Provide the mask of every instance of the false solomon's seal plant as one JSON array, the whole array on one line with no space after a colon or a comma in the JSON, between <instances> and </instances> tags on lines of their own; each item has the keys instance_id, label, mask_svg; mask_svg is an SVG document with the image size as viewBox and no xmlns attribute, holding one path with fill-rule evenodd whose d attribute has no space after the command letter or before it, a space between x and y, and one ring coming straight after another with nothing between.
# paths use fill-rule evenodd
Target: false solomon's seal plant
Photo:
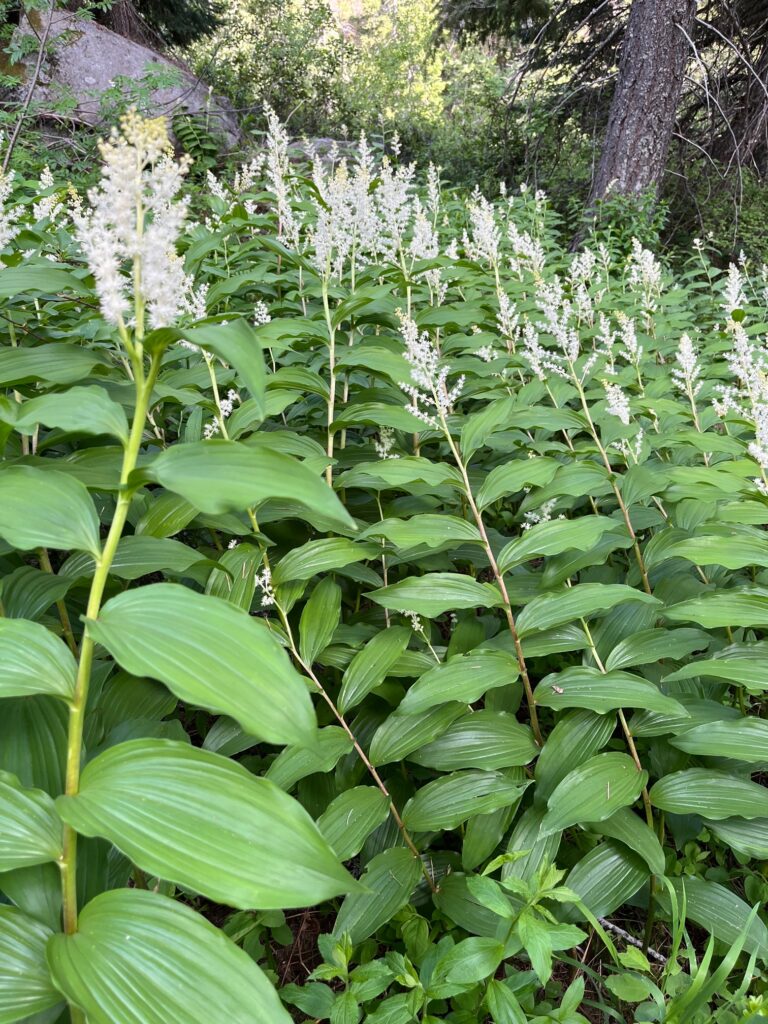
<instances>
[{"instance_id":1,"label":"false solomon's seal plant","mask_svg":"<svg viewBox=\"0 0 768 1024\"><path fill-rule=\"evenodd\" d=\"M699 242L674 274L636 240L626 254L595 237L574 257L557 245L556 222L541 192L462 197L445 189L438 173L375 157L363 138L353 159L293 166L284 129L271 113L266 150L234 175L195 187L169 147L163 124L129 115L104 147L100 181L82 198L45 173L37 185L10 177L1 183L0 518L0 1024L272 1024L305 1020L349 1024L581 1024L590 1020L737 1024L760 1010L768 943L763 911L768 835L764 706L768 596L768 356L763 340L768 274L743 265L717 271Z\"/></svg>"}]
</instances>

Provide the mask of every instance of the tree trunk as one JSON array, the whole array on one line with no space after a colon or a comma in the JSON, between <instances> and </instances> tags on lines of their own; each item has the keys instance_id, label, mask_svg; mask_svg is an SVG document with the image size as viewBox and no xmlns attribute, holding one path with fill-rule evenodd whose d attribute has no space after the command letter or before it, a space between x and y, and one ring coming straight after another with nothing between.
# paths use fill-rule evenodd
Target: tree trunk
<instances>
[{"instance_id":1,"label":"tree trunk","mask_svg":"<svg viewBox=\"0 0 768 1024\"><path fill-rule=\"evenodd\" d=\"M590 207L610 193L633 195L658 186L664 169L689 52L688 37L692 32L697 0L633 0L620 60L618 81L610 112L606 135L589 202Z\"/></svg>"}]
</instances>

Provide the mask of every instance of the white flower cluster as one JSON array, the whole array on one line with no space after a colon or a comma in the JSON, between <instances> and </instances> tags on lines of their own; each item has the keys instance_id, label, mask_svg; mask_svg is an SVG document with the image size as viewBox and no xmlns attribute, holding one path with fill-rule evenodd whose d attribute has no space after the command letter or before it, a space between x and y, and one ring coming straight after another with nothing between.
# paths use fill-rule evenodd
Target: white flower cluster
<instances>
[{"instance_id":1,"label":"white flower cluster","mask_svg":"<svg viewBox=\"0 0 768 1024\"><path fill-rule=\"evenodd\" d=\"M614 383L604 381L603 384L606 395L606 411L611 415L615 416L625 425L629 424L631 416L630 404L629 399L621 387Z\"/></svg>"},{"instance_id":2,"label":"white flower cluster","mask_svg":"<svg viewBox=\"0 0 768 1024\"><path fill-rule=\"evenodd\" d=\"M0 173L0 250L4 249L18 233L19 229L16 223L20 217L20 207L11 207L7 205L13 186L15 172L11 171L5 174ZM0 134L0 143L3 138Z\"/></svg>"},{"instance_id":3,"label":"white flower cluster","mask_svg":"<svg viewBox=\"0 0 768 1024\"><path fill-rule=\"evenodd\" d=\"M651 251L643 247L637 238L633 238L631 255L629 261L629 283L631 288L641 291L646 305L650 309L655 308L655 300L660 295L662 288L662 266Z\"/></svg>"},{"instance_id":4,"label":"white flower cluster","mask_svg":"<svg viewBox=\"0 0 768 1024\"><path fill-rule=\"evenodd\" d=\"M47 218L55 225L65 208L59 197L58 193L54 192L50 195L41 197L33 206L33 215L37 221ZM55 182L51 169L46 165L41 172L38 184L41 191L47 191L54 188Z\"/></svg>"},{"instance_id":5,"label":"white flower cluster","mask_svg":"<svg viewBox=\"0 0 768 1024\"><path fill-rule=\"evenodd\" d=\"M377 454L380 459L395 459L400 458L398 454L391 452L396 442L395 433L393 429L388 427L382 427L379 432L378 439L374 438L374 447Z\"/></svg>"},{"instance_id":6,"label":"white flower cluster","mask_svg":"<svg viewBox=\"0 0 768 1024\"><path fill-rule=\"evenodd\" d=\"M87 211L75 208L72 213L77 237L93 273L103 315L111 323L121 325L131 309L132 278L125 271L126 264L132 264L136 275L136 301L147 313L152 328L171 325L184 307L184 296L189 286L175 246L186 216L187 199L175 200L189 163L185 158L178 162L172 158L164 119L144 120L132 111L122 118L120 131L114 130L109 142L101 145L103 165L100 185L88 193L90 207Z\"/></svg>"},{"instance_id":7,"label":"white flower cluster","mask_svg":"<svg viewBox=\"0 0 768 1024\"><path fill-rule=\"evenodd\" d=\"M268 607L276 604L276 597L272 582L271 571L267 566L261 573L256 573L254 577L256 588L262 592L261 603L261 607Z\"/></svg>"},{"instance_id":8,"label":"white flower cluster","mask_svg":"<svg viewBox=\"0 0 768 1024\"><path fill-rule=\"evenodd\" d=\"M219 405L219 413L221 419L227 419L231 414L234 408L235 402L240 401L240 396L234 389L230 389L227 393L226 397L220 400ZM221 425L218 417L205 425L203 432L204 439L209 440L221 432Z\"/></svg>"},{"instance_id":9,"label":"white flower cluster","mask_svg":"<svg viewBox=\"0 0 768 1024\"><path fill-rule=\"evenodd\" d=\"M720 397L712 401L715 410L722 419L729 411L751 424L756 438L748 445L748 452L761 468L761 479L755 480L756 485L764 493L768 494L768 485L765 480L768 463L768 346L764 343L760 346L751 341L743 325L730 321L733 335L733 348L725 358L736 383L730 386L718 386Z\"/></svg>"},{"instance_id":10,"label":"white flower cluster","mask_svg":"<svg viewBox=\"0 0 768 1024\"><path fill-rule=\"evenodd\" d=\"M255 326L263 326L271 322L271 316L268 308L266 304L263 300L258 300L254 307L254 319L253 321Z\"/></svg>"},{"instance_id":11,"label":"white flower cluster","mask_svg":"<svg viewBox=\"0 0 768 1024\"><path fill-rule=\"evenodd\" d=\"M676 388L692 400L697 396L703 385L699 378L701 371L698 352L689 336L686 332L681 337L676 355L677 366L671 369L671 376Z\"/></svg>"},{"instance_id":12,"label":"white flower cluster","mask_svg":"<svg viewBox=\"0 0 768 1024\"><path fill-rule=\"evenodd\" d=\"M440 420L450 413L464 386L465 378L461 375L452 388L448 388L447 381L451 367L439 365L441 355L426 331L420 333L415 322L398 310L402 336L405 344L405 357L411 368L412 385L401 384L401 389L411 398L405 409L430 426L437 427Z\"/></svg>"},{"instance_id":13,"label":"white flower cluster","mask_svg":"<svg viewBox=\"0 0 768 1024\"><path fill-rule=\"evenodd\" d=\"M490 202L475 189L468 205L468 214L470 225L470 232L465 231L463 235L463 247L469 258L478 262L486 261L493 266L497 266L500 258L501 238L501 232L497 223L494 208Z\"/></svg>"},{"instance_id":14,"label":"white flower cluster","mask_svg":"<svg viewBox=\"0 0 768 1024\"><path fill-rule=\"evenodd\" d=\"M557 498L545 502L538 510L531 511L524 513L524 521L521 528L525 531L536 525L551 521L552 517L552 513L557 503ZM565 519L564 515L560 515L557 519Z\"/></svg>"},{"instance_id":15,"label":"white flower cluster","mask_svg":"<svg viewBox=\"0 0 768 1024\"><path fill-rule=\"evenodd\" d=\"M730 315L737 309L743 309L746 305L746 298L744 290L744 282L742 274L739 268L734 263L730 263L726 279L726 284L723 296L723 309Z\"/></svg>"}]
</instances>

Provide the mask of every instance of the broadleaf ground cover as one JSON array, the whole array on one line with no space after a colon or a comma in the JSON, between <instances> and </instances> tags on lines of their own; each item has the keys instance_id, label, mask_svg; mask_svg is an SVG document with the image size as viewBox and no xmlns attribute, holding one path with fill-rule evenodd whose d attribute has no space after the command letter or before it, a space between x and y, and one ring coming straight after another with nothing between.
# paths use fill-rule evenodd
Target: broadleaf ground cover
<instances>
[{"instance_id":1,"label":"broadleaf ground cover","mask_svg":"<svg viewBox=\"0 0 768 1024\"><path fill-rule=\"evenodd\" d=\"M288 163L286 132L273 116L266 151L234 176L189 189L160 123L129 116L104 148L101 180L87 196L8 177L3 192L0 521L3 616L0 620L0 1022L334 1022L458 1024L601 1021L731 1022L760 1019L768 936L763 911L768 834L764 702L768 616L768 382L766 274L745 264L719 270L702 246L670 267L636 241L626 253L593 236L573 255L563 248L545 195L524 189L490 199L442 188L438 171L373 158L363 139L353 157L304 167Z\"/></svg>"}]
</instances>

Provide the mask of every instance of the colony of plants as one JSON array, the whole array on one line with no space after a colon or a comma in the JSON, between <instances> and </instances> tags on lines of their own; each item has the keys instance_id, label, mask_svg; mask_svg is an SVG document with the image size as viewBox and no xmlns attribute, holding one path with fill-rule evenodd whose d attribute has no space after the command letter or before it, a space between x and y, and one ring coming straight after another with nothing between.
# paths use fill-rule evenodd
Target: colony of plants
<instances>
[{"instance_id":1,"label":"colony of plants","mask_svg":"<svg viewBox=\"0 0 768 1024\"><path fill-rule=\"evenodd\" d=\"M569 254L545 194L521 187L491 196L444 188L438 171L372 155L363 139L349 158L289 164L285 130L272 115L266 150L234 174L187 183L188 164L169 149L164 123L129 115L102 147L102 174L87 195L46 173L39 183L11 173L2 180L0 402L0 1021L42 1024L359 1024L526 1024L641 1021L693 1024L758 1020L765 992L768 723L762 718L768 648L768 352L765 347L768 272L745 263L718 269L701 242L672 268L636 240L623 248L593 236Z\"/></svg>"}]
</instances>

